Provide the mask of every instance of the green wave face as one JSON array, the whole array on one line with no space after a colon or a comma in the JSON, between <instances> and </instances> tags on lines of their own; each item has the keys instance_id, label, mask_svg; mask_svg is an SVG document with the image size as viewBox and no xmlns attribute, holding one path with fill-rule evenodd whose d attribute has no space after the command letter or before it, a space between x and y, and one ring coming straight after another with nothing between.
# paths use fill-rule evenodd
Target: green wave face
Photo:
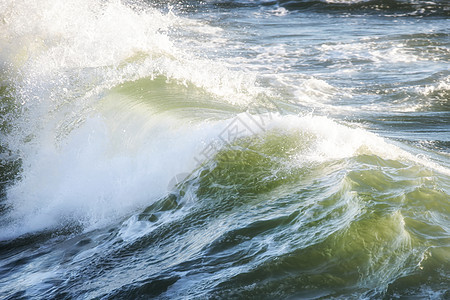
<instances>
[{"instance_id":1,"label":"green wave face","mask_svg":"<svg viewBox=\"0 0 450 300\"><path fill-rule=\"evenodd\" d=\"M392 295L405 289L412 294L416 293L433 278L437 289L445 287L446 280L443 276L448 269L448 218L449 210L448 177L415 163L385 159L375 155L364 154L321 162L309 162L299 163L298 156L308 152L315 142L314 135L297 132L283 132L275 129L260 136L241 139L221 150L175 189L170 197L144 211L139 218L155 223L168 211L180 211L189 206L190 212L170 226L173 230L164 231L165 238L176 239L181 237L185 256L195 257L201 253L202 260L188 260L195 271L190 271L188 277L199 278L203 284L197 295L207 292L219 298L267 298L292 296L302 298L355 296L380 297L386 293ZM187 279L187 286L167 295L178 296L191 290Z\"/></svg>"}]
</instances>

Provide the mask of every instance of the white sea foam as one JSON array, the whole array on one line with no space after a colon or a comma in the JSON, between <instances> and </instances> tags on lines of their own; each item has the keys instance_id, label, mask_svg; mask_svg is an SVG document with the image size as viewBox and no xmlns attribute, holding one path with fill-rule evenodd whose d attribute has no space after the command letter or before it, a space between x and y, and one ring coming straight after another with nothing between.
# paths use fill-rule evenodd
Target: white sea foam
<instances>
[{"instance_id":1,"label":"white sea foam","mask_svg":"<svg viewBox=\"0 0 450 300\"><path fill-rule=\"evenodd\" d=\"M405 45L394 41L378 41L375 39L362 38L361 40L355 41L348 43L334 43L324 44L319 47L321 59L325 61L329 59L354 60L369 60L378 63L407 63L429 59L426 57L420 57L413 53L413 49L409 48Z\"/></svg>"},{"instance_id":2,"label":"white sea foam","mask_svg":"<svg viewBox=\"0 0 450 300\"><path fill-rule=\"evenodd\" d=\"M285 16L290 13L289 12L286 8L282 7L278 7L274 9L268 11L269 13L274 15L277 16Z\"/></svg>"},{"instance_id":3,"label":"white sea foam","mask_svg":"<svg viewBox=\"0 0 450 300\"><path fill-rule=\"evenodd\" d=\"M443 94L450 91L450 76L447 76L437 83L438 84L432 85L428 85L423 88L418 88L418 92L425 96L429 96L431 94L435 93L439 94ZM447 101L449 100L448 98Z\"/></svg>"},{"instance_id":4,"label":"white sea foam","mask_svg":"<svg viewBox=\"0 0 450 300\"><path fill-rule=\"evenodd\" d=\"M187 47L191 42L195 43L198 33L211 37L217 35L221 30L199 22L178 17L171 13L164 14L148 7L137 9L133 9L119 1L78 1L72 0L63 2L48 0L42 1L7 1L4 5L1 17L5 26L0 29L3 37L0 42L3 47L0 56L3 60L11 62L27 78L35 82L56 75L52 83L55 84L62 77L76 77L81 70L93 69L97 88L109 88L123 81L162 75L183 83L192 83L234 104L244 104L248 102L255 88L253 77L239 71L230 71L224 64L197 57ZM171 33L178 31L182 36L181 40Z\"/></svg>"},{"instance_id":5,"label":"white sea foam","mask_svg":"<svg viewBox=\"0 0 450 300\"><path fill-rule=\"evenodd\" d=\"M216 35L220 30L196 21L185 19L138 4L133 8L120 1L50 1L2 1L0 12L0 57L8 66L7 72L14 85L19 117L15 120L12 134L2 137L2 142L21 157L22 163L21 179L7 191L7 203L11 208L11 213L5 217L0 238L8 238L35 231L76 222L87 228L93 228L128 214L138 207L145 206L167 192L168 182L176 175L195 168L194 151L199 152L211 135L217 135L219 129L185 124L168 116L159 119L148 112L129 109L121 114L110 114L101 103L116 101L109 95L105 97L109 89L123 82L162 76L183 84L194 84L224 101L240 105L252 98L253 78L241 72L230 70L223 64L195 56L188 48L179 47L189 45L189 30L206 35ZM184 40L180 42L169 34L182 28Z\"/></svg>"},{"instance_id":6,"label":"white sea foam","mask_svg":"<svg viewBox=\"0 0 450 300\"><path fill-rule=\"evenodd\" d=\"M195 158L207 142L217 137L225 125L221 124L204 124L190 126L167 116L163 118L152 117L132 110L120 119L120 115L109 116L100 114L89 118L65 138L64 142L57 145L52 139L41 139L30 152L24 153L22 179L9 189L7 202L13 209L9 216L12 221L9 225L3 228L0 238L6 238L52 227L75 223L89 229L105 225L153 202L167 193L168 184L176 174L190 172L197 164Z\"/></svg>"}]
</instances>

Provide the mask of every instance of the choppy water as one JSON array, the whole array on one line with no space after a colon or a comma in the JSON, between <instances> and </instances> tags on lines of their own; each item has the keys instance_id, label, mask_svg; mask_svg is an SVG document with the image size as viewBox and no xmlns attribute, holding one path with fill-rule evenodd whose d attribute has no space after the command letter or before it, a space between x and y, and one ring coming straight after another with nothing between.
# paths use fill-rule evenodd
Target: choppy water
<instances>
[{"instance_id":1,"label":"choppy water","mask_svg":"<svg viewBox=\"0 0 450 300\"><path fill-rule=\"evenodd\" d=\"M446 1L396 0L198 1L5 0L0 3L0 151L0 299L349 299L448 299L450 295L450 3Z\"/></svg>"}]
</instances>

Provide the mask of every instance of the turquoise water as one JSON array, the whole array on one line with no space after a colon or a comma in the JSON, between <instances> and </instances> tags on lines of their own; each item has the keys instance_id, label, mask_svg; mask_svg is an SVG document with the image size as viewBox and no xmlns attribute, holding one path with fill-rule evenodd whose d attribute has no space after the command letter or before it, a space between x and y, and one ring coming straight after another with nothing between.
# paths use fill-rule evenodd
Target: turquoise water
<instances>
[{"instance_id":1,"label":"turquoise water","mask_svg":"<svg viewBox=\"0 0 450 300\"><path fill-rule=\"evenodd\" d=\"M448 1L391 0L351 1L84 1L5 1L0 4L0 297L4 299L440 299L450 297L450 117L449 110L450 6Z\"/></svg>"}]
</instances>

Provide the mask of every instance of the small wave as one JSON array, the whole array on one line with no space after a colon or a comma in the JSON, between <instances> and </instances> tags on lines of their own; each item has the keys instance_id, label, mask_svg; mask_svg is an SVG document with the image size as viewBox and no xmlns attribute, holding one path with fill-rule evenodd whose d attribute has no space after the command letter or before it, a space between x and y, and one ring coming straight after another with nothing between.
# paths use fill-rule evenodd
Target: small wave
<instances>
[{"instance_id":1,"label":"small wave","mask_svg":"<svg viewBox=\"0 0 450 300\"><path fill-rule=\"evenodd\" d=\"M450 6L446 0L436 0L432 1L422 0L300 0L256 1L219 1L212 2L216 5L230 8L237 7L261 5L262 6L279 6L291 11L311 11L329 13L372 14L399 17L404 16L419 17L431 17L429 16L445 17L450 15Z\"/></svg>"},{"instance_id":2,"label":"small wave","mask_svg":"<svg viewBox=\"0 0 450 300\"><path fill-rule=\"evenodd\" d=\"M343 12L370 14L381 14L389 16L414 16L418 17L439 16L449 16L450 12L450 8L446 1L423 1L419 0L415 1L389 0L327 0L323 1L311 0L300 1L284 0L279 1L280 5L290 10L302 10L307 9L317 11L330 12Z\"/></svg>"}]
</instances>

